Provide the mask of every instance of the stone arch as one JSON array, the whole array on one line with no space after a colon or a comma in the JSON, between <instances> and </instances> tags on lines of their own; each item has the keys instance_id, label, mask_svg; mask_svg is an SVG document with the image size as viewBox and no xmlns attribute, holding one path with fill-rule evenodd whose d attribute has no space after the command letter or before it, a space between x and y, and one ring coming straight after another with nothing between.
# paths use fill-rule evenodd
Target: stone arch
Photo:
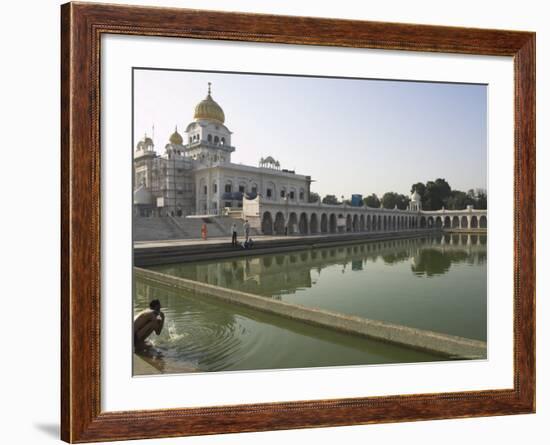
<instances>
[{"instance_id":1,"label":"stone arch","mask_svg":"<svg viewBox=\"0 0 550 445\"><path fill-rule=\"evenodd\" d=\"M485 215L481 215L479 219L479 227L482 228L487 228L487 217Z\"/></svg>"},{"instance_id":2,"label":"stone arch","mask_svg":"<svg viewBox=\"0 0 550 445\"><path fill-rule=\"evenodd\" d=\"M476 215L473 215L471 218L470 224L470 228L478 228L478 219Z\"/></svg>"},{"instance_id":3,"label":"stone arch","mask_svg":"<svg viewBox=\"0 0 550 445\"><path fill-rule=\"evenodd\" d=\"M427 221L425 216L422 216L420 219L420 227L422 228L426 228L427 224Z\"/></svg>"},{"instance_id":4,"label":"stone arch","mask_svg":"<svg viewBox=\"0 0 550 445\"><path fill-rule=\"evenodd\" d=\"M365 218L363 214L362 213L359 219L359 230L363 232L364 230L365 232Z\"/></svg>"},{"instance_id":5,"label":"stone arch","mask_svg":"<svg viewBox=\"0 0 550 445\"><path fill-rule=\"evenodd\" d=\"M352 219L350 214L347 214L346 217L346 222L345 231L347 232L351 232L352 230Z\"/></svg>"},{"instance_id":6,"label":"stone arch","mask_svg":"<svg viewBox=\"0 0 550 445\"><path fill-rule=\"evenodd\" d=\"M357 214L354 214L352 222L352 231L354 232L358 232L359 230L359 218Z\"/></svg>"},{"instance_id":7,"label":"stone arch","mask_svg":"<svg viewBox=\"0 0 550 445\"><path fill-rule=\"evenodd\" d=\"M469 228L468 220L467 216L462 216L461 219L460 227L463 229L465 229Z\"/></svg>"},{"instance_id":8,"label":"stone arch","mask_svg":"<svg viewBox=\"0 0 550 445\"><path fill-rule=\"evenodd\" d=\"M437 216L435 220L435 225L437 228L441 228L443 223L442 222L442 218L439 216Z\"/></svg>"},{"instance_id":9,"label":"stone arch","mask_svg":"<svg viewBox=\"0 0 550 445\"><path fill-rule=\"evenodd\" d=\"M427 224L428 228L430 228L434 227L434 220L433 216L429 216L427 219Z\"/></svg>"},{"instance_id":10,"label":"stone arch","mask_svg":"<svg viewBox=\"0 0 550 445\"><path fill-rule=\"evenodd\" d=\"M451 227L454 228L459 228L460 224L460 221L458 216L454 216L452 219Z\"/></svg>"},{"instance_id":11,"label":"stone arch","mask_svg":"<svg viewBox=\"0 0 550 445\"><path fill-rule=\"evenodd\" d=\"M307 235L308 233L308 221L307 214L305 213L301 213L299 221L299 233L302 235Z\"/></svg>"},{"instance_id":12,"label":"stone arch","mask_svg":"<svg viewBox=\"0 0 550 445\"><path fill-rule=\"evenodd\" d=\"M392 229L395 230L396 230L397 227L396 218L395 214L392 218Z\"/></svg>"},{"instance_id":13,"label":"stone arch","mask_svg":"<svg viewBox=\"0 0 550 445\"><path fill-rule=\"evenodd\" d=\"M371 215L369 214L366 219L366 229L367 231L371 231L372 230L372 226Z\"/></svg>"},{"instance_id":14,"label":"stone arch","mask_svg":"<svg viewBox=\"0 0 550 445\"><path fill-rule=\"evenodd\" d=\"M327 233L328 231L328 218L326 213L323 213L321 216L321 222L320 227L321 233Z\"/></svg>"},{"instance_id":15,"label":"stone arch","mask_svg":"<svg viewBox=\"0 0 550 445\"><path fill-rule=\"evenodd\" d=\"M273 233L273 221L272 216L270 212L267 211L263 213L262 220L262 233L265 235L272 235Z\"/></svg>"},{"instance_id":16,"label":"stone arch","mask_svg":"<svg viewBox=\"0 0 550 445\"><path fill-rule=\"evenodd\" d=\"M451 228L451 220L450 216L445 216L444 219L444 223L443 221L444 228Z\"/></svg>"},{"instance_id":17,"label":"stone arch","mask_svg":"<svg viewBox=\"0 0 550 445\"><path fill-rule=\"evenodd\" d=\"M377 229L379 232L382 228L382 215L378 215L377 222Z\"/></svg>"},{"instance_id":18,"label":"stone arch","mask_svg":"<svg viewBox=\"0 0 550 445\"><path fill-rule=\"evenodd\" d=\"M297 232L298 224L298 218L295 212L291 212L293 213L290 213L287 227L288 227L288 234L293 234Z\"/></svg>"},{"instance_id":19,"label":"stone arch","mask_svg":"<svg viewBox=\"0 0 550 445\"><path fill-rule=\"evenodd\" d=\"M387 215L384 215L383 218L383 223L382 227L384 231L386 231L388 227L388 220Z\"/></svg>"},{"instance_id":20,"label":"stone arch","mask_svg":"<svg viewBox=\"0 0 550 445\"><path fill-rule=\"evenodd\" d=\"M275 234L280 235L284 235L285 233L285 218L283 213L278 211L275 217L274 230Z\"/></svg>"},{"instance_id":21,"label":"stone arch","mask_svg":"<svg viewBox=\"0 0 550 445\"><path fill-rule=\"evenodd\" d=\"M318 217L316 213L312 213L310 217L310 223L309 225L311 234L315 234L319 232L319 224Z\"/></svg>"},{"instance_id":22,"label":"stone arch","mask_svg":"<svg viewBox=\"0 0 550 445\"><path fill-rule=\"evenodd\" d=\"M335 214L333 213L331 213L329 219L329 232L332 233L336 233L337 231L337 219Z\"/></svg>"}]
</instances>

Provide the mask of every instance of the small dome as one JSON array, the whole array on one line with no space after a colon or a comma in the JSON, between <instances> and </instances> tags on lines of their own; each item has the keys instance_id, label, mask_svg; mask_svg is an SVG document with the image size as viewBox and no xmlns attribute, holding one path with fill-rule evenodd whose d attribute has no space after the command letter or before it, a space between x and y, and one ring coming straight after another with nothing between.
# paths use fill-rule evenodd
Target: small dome
<instances>
[{"instance_id":1,"label":"small dome","mask_svg":"<svg viewBox=\"0 0 550 445\"><path fill-rule=\"evenodd\" d=\"M139 150L147 150L155 146L152 139L150 138L145 134L141 141L139 141L136 147Z\"/></svg>"},{"instance_id":2,"label":"small dome","mask_svg":"<svg viewBox=\"0 0 550 445\"><path fill-rule=\"evenodd\" d=\"M211 95L210 84L209 82L208 94L206 98L199 103L195 108L194 115L194 119L206 119L216 121L223 124L225 120L225 116L223 110L218 103L214 101Z\"/></svg>"},{"instance_id":3,"label":"small dome","mask_svg":"<svg viewBox=\"0 0 550 445\"><path fill-rule=\"evenodd\" d=\"M176 126L175 132L170 136L169 140L171 144L176 145L182 145L183 143L183 138L178 132Z\"/></svg>"},{"instance_id":4,"label":"small dome","mask_svg":"<svg viewBox=\"0 0 550 445\"><path fill-rule=\"evenodd\" d=\"M421 201L421 197L417 192L415 189L414 191L411 195L410 200L411 198L411 202L419 202Z\"/></svg>"}]
</instances>

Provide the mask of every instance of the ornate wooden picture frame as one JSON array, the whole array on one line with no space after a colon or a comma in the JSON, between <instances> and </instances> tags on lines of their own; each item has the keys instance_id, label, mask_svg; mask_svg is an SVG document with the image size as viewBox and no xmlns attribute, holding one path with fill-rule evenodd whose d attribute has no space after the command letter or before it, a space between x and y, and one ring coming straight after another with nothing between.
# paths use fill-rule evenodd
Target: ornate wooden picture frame
<instances>
[{"instance_id":1,"label":"ornate wooden picture frame","mask_svg":"<svg viewBox=\"0 0 550 445\"><path fill-rule=\"evenodd\" d=\"M61 111L61 168L62 236L61 315L62 348L61 369L61 437L68 443L254 431L528 413L535 412L535 34L528 32L460 28L206 11L92 4L68 3L61 8ZM101 37L105 34L112 34L344 47L505 56L513 56L515 77L514 258L514 389L287 402L121 412L102 412L100 400L100 308L101 304L100 247L100 162L100 77ZM151 419L155 419L155 429L150 428Z\"/></svg>"}]
</instances>

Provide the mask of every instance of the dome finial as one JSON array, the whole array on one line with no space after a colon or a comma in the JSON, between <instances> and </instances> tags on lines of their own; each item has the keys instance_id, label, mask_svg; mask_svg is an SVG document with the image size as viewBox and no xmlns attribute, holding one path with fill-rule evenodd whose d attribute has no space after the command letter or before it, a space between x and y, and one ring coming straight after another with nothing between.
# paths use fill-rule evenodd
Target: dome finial
<instances>
[{"instance_id":1,"label":"dome finial","mask_svg":"<svg viewBox=\"0 0 550 445\"><path fill-rule=\"evenodd\" d=\"M208 82L208 92L207 97L203 100L195 107L194 116L194 120L201 119L206 119L216 121L223 124L225 120L225 116L223 110L216 101L212 98L211 93L211 82Z\"/></svg>"},{"instance_id":2,"label":"dome finial","mask_svg":"<svg viewBox=\"0 0 550 445\"><path fill-rule=\"evenodd\" d=\"M178 133L177 129L177 125L175 125L175 129L174 133L170 136L169 141L172 145L181 145L183 144L183 140L182 136Z\"/></svg>"}]
</instances>

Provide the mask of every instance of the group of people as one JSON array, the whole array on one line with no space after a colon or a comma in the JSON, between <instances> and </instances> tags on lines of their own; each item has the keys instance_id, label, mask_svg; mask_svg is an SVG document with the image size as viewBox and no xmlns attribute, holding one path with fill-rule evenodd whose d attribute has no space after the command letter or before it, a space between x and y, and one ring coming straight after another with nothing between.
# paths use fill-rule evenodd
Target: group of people
<instances>
[{"instance_id":1,"label":"group of people","mask_svg":"<svg viewBox=\"0 0 550 445\"><path fill-rule=\"evenodd\" d=\"M238 235L237 226L236 222L233 223L231 228L232 236L232 247L241 247L245 249L253 248L253 241L250 237L250 225L247 219L243 225L243 230L245 239L243 243L239 243L238 239Z\"/></svg>"}]
</instances>

